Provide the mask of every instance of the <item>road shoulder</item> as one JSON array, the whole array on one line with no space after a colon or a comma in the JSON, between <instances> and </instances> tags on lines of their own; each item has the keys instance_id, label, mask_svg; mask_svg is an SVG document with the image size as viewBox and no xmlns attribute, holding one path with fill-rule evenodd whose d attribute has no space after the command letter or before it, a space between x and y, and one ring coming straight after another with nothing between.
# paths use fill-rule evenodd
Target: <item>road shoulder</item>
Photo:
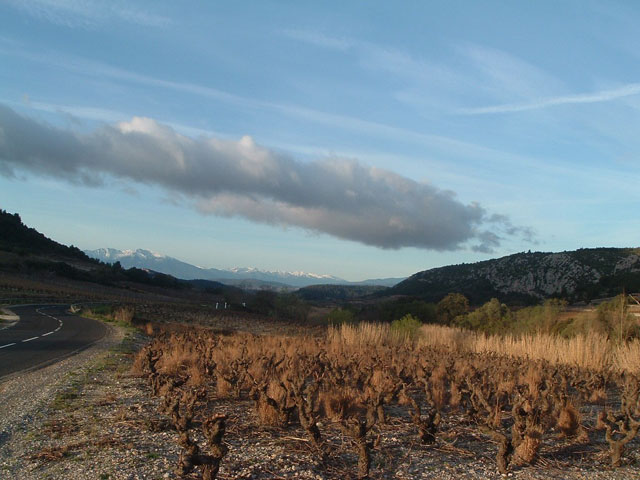
<instances>
[{"instance_id":1,"label":"road shoulder","mask_svg":"<svg viewBox=\"0 0 640 480\"><path fill-rule=\"evenodd\" d=\"M51 365L3 380L0 384L0 447L0 478L31 478L24 471L26 456L33 447L35 432L41 432L54 402L75 386L79 379L91 372L95 365L107 358L112 350L122 344L127 335L126 329L116 326L109 326L107 334L95 344L80 352ZM32 478L43 478L36 475Z\"/></svg>"}]
</instances>

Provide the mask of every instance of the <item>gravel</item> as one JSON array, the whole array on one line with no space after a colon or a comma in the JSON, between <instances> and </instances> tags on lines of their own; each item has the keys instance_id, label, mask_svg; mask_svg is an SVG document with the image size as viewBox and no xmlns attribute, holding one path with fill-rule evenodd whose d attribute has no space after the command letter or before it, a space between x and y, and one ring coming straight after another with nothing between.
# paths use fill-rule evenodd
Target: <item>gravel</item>
<instances>
[{"instance_id":1,"label":"gravel","mask_svg":"<svg viewBox=\"0 0 640 480\"><path fill-rule=\"evenodd\" d=\"M123 330L116 328L110 328L106 336L91 347L50 366L11 377L0 382L0 461L0 478L29 478L22 475L25 454L34 447L34 433L40 431L50 412L51 400L73 385L75 375L88 367L97 357L106 355L109 350L122 342L124 335Z\"/></svg>"}]
</instances>

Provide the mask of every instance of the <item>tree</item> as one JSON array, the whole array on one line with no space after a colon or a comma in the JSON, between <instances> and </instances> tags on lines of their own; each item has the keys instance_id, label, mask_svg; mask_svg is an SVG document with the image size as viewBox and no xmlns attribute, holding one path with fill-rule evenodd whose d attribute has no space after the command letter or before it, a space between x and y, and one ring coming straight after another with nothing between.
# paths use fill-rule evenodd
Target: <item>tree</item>
<instances>
[{"instance_id":1,"label":"tree","mask_svg":"<svg viewBox=\"0 0 640 480\"><path fill-rule=\"evenodd\" d=\"M270 290L261 290L255 293L253 297L249 302L249 309L254 312L264 315L273 315L275 312L275 307L277 294Z\"/></svg>"},{"instance_id":2,"label":"tree","mask_svg":"<svg viewBox=\"0 0 640 480\"><path fill-rule=\"evenodd\" d=\"M483 331L487 333L504 333L512 320L512 315L510 310L505 304L501 304L498 299L493 298L482 306L461 318L460 325L464 327Z\"/></svg>"},{"instance_id":3,"label":"tree","mask_svg":"<svg viewBox=\"0 0 640 480\"><path fill-rule=\"evenodd\" d=\"M458 316L463 315L469 312L469 301L465 296L459 293L449 293L436 305L436 316L439 323L446 325L450 325Z\"/></svg>"}]
</instances>

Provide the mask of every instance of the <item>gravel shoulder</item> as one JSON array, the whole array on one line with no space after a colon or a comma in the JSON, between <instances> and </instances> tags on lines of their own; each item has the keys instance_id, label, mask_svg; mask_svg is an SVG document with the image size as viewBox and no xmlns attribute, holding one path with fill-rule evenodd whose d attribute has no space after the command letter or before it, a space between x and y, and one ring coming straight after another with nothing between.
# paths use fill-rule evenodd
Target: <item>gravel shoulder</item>
<instances>
[{"instance_id":1,"label":"gravel shoulder","mask_svg":"<svg viewBox=\"0 0 640 480\"><path fill-rule=\"evenodd\" d=\"M0 384L0 458L0 478L29 478L23 475L24 459L34 445L33 441L37 432L42 431L43 425L50 414L52 400L71 388L84 373L101 358L109 354L110 350L122 343L126 333L122 328L110 326L106 336L95 344L78 353L49 366L6 378Z\"/></svg>"}]
</instances>

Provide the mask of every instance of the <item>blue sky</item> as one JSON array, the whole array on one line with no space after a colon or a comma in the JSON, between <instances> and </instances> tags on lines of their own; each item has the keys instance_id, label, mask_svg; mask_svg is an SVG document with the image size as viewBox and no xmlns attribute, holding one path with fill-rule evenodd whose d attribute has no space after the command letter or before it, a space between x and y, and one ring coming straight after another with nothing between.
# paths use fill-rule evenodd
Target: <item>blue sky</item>
<instances>
[{"instance_id":1,"label":"blue sky","mask_svg":"<svg viewBox=\"0 0 640 480\"><path fill-rule=\"evenodd\" d=\"M337 275L350 280L408 275L435 266L487 259L526 250L556 251L599 246L638 246L640 87L640 6L635 2L395 2L144 2L68 0L8 1L0 5L0 206L58 241L83 247L148 248L205 267L253 266L269 270L300 270Z\"/></svg>"}]
</instances>

